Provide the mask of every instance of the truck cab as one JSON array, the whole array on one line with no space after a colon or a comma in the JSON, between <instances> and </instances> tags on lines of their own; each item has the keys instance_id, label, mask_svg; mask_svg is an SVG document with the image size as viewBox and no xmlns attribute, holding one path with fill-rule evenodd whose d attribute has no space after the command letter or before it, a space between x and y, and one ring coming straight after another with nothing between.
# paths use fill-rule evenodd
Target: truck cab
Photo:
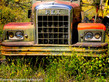
<instances>
[{"instance_id":1,"label":"truck cab","mask_svg":"<svg viewBox=\"0 0 109 82\"><path fill-rule=\"evenodd\" d=\"M107 48L108 44L106 43L105 42L105 32L106 28L103 24L97 23L81 23L81 9L80 0L33 0L32 11L31 18L32 16L32 22L24 22L16 23L14 22L6 24L3 29L3 39L1 45L1 55L8 56L49 56L47 55L60 56L64 55L67 56L71 56L75 54L81 56L91 56L95 57L100 56L106 56L103 54L107 53Z\"/></svg>"}]
</instances>

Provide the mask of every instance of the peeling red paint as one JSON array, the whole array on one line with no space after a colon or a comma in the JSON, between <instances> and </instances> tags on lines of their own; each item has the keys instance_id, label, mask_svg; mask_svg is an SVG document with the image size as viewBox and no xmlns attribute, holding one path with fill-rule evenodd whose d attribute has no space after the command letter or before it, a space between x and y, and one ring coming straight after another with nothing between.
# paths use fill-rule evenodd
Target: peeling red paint
<instances>
[{"instance_id":1,"label":"peeling red paint","mask_svg":"<svg viewBox=\"0 0 109 82\"><path fill-rule=\"evenodd\" d=\"M103 24L99 23L81 23L79 24L78 25L78 30L82 30L91 29L103 29L105 32L106 28Z\"/></svg>"},{"instance_id":2,"label":"peeling red paint","mask_svg":"<svg viewBox=\"0 0 109 82\"><path fill-rule=\"evenodd\" d=\"M23 22L25 23L21 22L19 23L13 22L11 23L9 23L5 25L3 29L5 30L6 29L28 29L33 27L32 23L30 22Z\"/></svg>"}]
</instances>

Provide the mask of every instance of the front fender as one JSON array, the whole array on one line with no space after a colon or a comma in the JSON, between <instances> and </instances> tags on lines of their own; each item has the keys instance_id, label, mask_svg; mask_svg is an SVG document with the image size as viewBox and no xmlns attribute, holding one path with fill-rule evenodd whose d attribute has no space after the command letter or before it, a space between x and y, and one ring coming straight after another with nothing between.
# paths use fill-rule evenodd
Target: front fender
<instances>
[{"instance_id":1,"label":"front fender","mask_svg":"<svg viewBox=\"0 0 109 82\"><path fill-rule=\"evenodd\" d=\"M79 42L85 42L85 36L86 32L92 32L94 36L94 32L97 33L97 32L101 32L101 41L99 42L105 42L105 33L106 29L105 25L104 25L100 23L79 23L78 26L78 38ZM91 42L95 42L93 41L95 40L91 41Z\"/></svg>"},{"instance_id":2,"label":"front fender","mask_svg":"<svg viewBox=\"0 0 109 82\"><path fill-rule=\"evenodd\" d=\"M9 23L4 26L3 31L3 40L5 40L9 41L9 39L7 37L9 31L13 32L14 34L14 36L17 31L22 31L24 34L25 37L25 35L29 36L26 38L24 37L23 42L24 41L34 41L34 32L35 34L34 30L34 26L32 22L17 22L19 23L11 22L13 23ZM17 40L16 39L16 41L17 41Z\"/></svg>"}]
</instances>

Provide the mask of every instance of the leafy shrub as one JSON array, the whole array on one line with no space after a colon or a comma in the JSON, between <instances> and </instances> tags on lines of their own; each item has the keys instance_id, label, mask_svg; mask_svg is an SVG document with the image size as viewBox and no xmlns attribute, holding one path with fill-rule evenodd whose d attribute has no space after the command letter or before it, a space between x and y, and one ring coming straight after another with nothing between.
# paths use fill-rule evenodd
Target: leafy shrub
<instances>
[{"instance_id":1,"label":"leafy shrub","mask_svg":"<svg viewBox=\"0 0 109 82\"><path fill-rule=\"evenodd\" d=\"M70 79L75 80L83 80L88 78L88 77L92 78L96 77L100 77L101 79L101 77L105 78L103 77L108 76L109 70L108 66L109 66L108 62L108 58L91 58L83 57L73 56L71 57L61 57L58 59L53 60L47 69L47 81L50 81L51 80L55 82L56 81L62 81Z\"/></svg>"},{"instance_id":2,"label":"leafy shrub","mask_svg":"<svg viewBox=\"0 0 109 82\"><path fill-rule=\"evenodd\" d=\"M33 57L33 59L30 58L30 57L26 59L20 58L18 58L15 64L15 60L12 59L12 63L8 64L1 64L0 71L0 77L3 78L12 79L16 78L21 79L27 78L28 79L33 79L41 78L45 81L47 82L52 81L52 82L65 81L97 81L106 81L108 79L109 73L109 60L108 56L107 58L98 57L100 58L83 57L78 56L74 55L73 56L67 57L63 56L59 57L52 56L44 57Z\"/></svg>"},{"instance_id":3,"label":"leafy shrub","mask_svg":"<svg viewBox=\"0 0 109 82\"><path fill-rule=\"evenodd\" d=\"M1 0L0 3L1 4L3 5L1 6L0 7L0 24L5 24L11 22L24 22L25 21L26 22L31 20L27 18L28 16L27 17L28 11L31 7L31 1L29 0L22 0L24 1L20 0Z\"/></svg>"}]
</instances>

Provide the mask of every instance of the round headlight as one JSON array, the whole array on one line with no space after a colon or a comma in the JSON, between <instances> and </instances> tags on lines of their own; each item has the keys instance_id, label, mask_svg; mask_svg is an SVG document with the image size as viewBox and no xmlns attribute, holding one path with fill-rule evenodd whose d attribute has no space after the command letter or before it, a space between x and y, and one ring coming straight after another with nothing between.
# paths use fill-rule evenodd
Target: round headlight
<instances>
[{"instance_id":1,"label":"round headlight","mask_svg":"<svg viewBox=\"0 0 109 82\"><path fill-rule=\"evenodd\" d=\"M9 32L9 37L12 38L14 37L14 33L13 32Z\"/></svg>"},{"instance_id":2,"label":"round headlight","mask_svg":"<svg viewBox=\"0 0 109 82\"><path fill-rule=\"evenodd\" d=\"M96 39L98 39L102 36L98 33L96 33L95 36Z\"/></svg>"},{"instance_id":3,"label":"round headlight","mask_svg":"<svg viewBox=\"0 0 109 82\"><path fill-rule=\"evenodd\" d=\"M86 35L86 39L92 39L93 37L93 33L91 32L87 32Z\"/></svg>"},{"instance_id":4,"label":"round headlight","mask_svg":"<svg viewBox=\"0 0 109 82\"><path fill-rule=\"evenodd\" d=\"M16 37L18 38L22 38L23 37L23 33L21 31L17 31L19 32L16 32Z\"/></svg>"}]
</instances>

